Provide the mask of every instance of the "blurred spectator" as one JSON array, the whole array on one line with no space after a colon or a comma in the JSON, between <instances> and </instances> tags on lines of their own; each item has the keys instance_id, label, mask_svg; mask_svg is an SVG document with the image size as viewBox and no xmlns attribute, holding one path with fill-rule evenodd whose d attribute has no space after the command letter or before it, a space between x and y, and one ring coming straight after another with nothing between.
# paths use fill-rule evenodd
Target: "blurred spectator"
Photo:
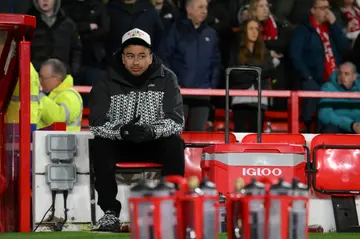
<instances>
[{"instance_id":1,"label":"blurred spectator","mask_svg":"<svg viewBox=\"0 0 360 239\"><path fill-rule=\"evenodd\" d=\"M339 0L338 3L339 6L341 11L344 15L347 22L347 37L350 39L356 39L360 32L360 10L355 0Z\"/></svg>"},{"instance_id":2,"label":"blurred spectator","mask_svg":"<svg viewBox=\"0 0 360 239\"><path fill-rule=\"evenodd\" d=\"M261 34L264 41L267 49L269 50L275 64L276 68L274 71L272 82L272 89L277 90L290 90L292 82L289 79L290 72L287 59L288 55L288 47L292 37L293 29L291 25L285 21L280 21L270 12L269 5L267 0L252 0L250 6L250 12L253 18L257 20L261 23ZM272 109L277 110L287 110L287 99L275 98Z\"/></svg>"},{"instance_id":3,"label":"blurred spectator","mask_svg":"<svg viewBox=\"0 0 360 239\"><path fill-rule=\"evenodd\" d=\"M173 26L166 40L164 55L164 61L169 68L174 71L178 78L179 86L186 88L196 88L203 89L216 88L219 80L221 64L220 54L218 48L218 38L215 30L211 28L204 22L207 16L207 9L208 5L206 0L189 0L186 6L187 18L179 18ZM209 114L210 97L192 96L187 96L182 98L184 99L184 110L185 118L188 119L188 126L190 131L204 131Z\"/></svg>"},{"instance_id":4,"label":"blurred spectator","mask_svg":"<svg viewBox=\"0 0 360 239\"><path fill-rule=\"evenodd\" d=\"M164 35L166 35L170 30L173 24L177 18L179 14L177 9L173 2L170 0L153 0L153 5L154 3L155 8L159 14L161 18L164 28Z\"/></svg>"},{"instance_id":5,"label":"blurred spectator","mask_svg":"<svg viewBox=\"0 0 360 239\"><path fill-rule=\"evenodd\" d=\"M355 65L357 69L360 69L360 37L357 37L355 41L354 42L353 48L349 51L348 52L348 56L347 54L346 60L351 62Z\"/></svg>"},{"instance_id":6,"label":"blurred spectator","mask_svg":"<svg viewBox=\"0 0 360 239\"><path fill-rule=\"evenodd\" d=\"M320 98L318 117L322 127L320 129L321 133L355 133L360 134L360 99L334 98ZM321 90L328 92L360 92L360 79L355 66L351 63L345 63L340 66L339 70L334 71L331 76L329 81L322 86Z\"/></svg>"},{"instance_id":7,"label":"blurred spectator","mask_svg":"<svg viewBox=\"0 0 360 239\"><path fill-rule=\"evenodd\" d=\"M314 0L271 0L272 6L272 13L280 19L290 21L292 24L297 25L301 25L306 18L307 18L309 10L311 9Z\"/></svg>"},{"instance_id":8,"label":"blurred spectator","mask_svg":"<svg viewBox=\"0 0 360 239\"><path fill-rule=\"evenodd\" d=\"M231 37L230 18L228 12L226 8L221 0L208 0L208 13L206 21L211 28L216 30L219 41L219 47L221 55L221 60L222 64L226 69L229 59L230 46L231 40L230 42Z\"/></svg>"},{"instance_id":9,"label":"blurred spectator","mask_svg":"<svg viewBox=\"0 0 360 239\"><path fill-rule=\"evenodd\" d=\"M31 60L36 70L40 71L40 65L49 58L57 58L65 64L67 68L68 74L77 75L80 69L81 63L81 45L77 30L76 25L69 17L67 17L61 8L61 0L34 0L34 5L29 14L36 16L37 24L31 46Z\"/></svg>"},{"instance_id":10,"label":"blurred spectator","mask_svg":"<svg viewBox=\"0 0 360 239\"><path fill-rule=\"evenodd\" d=\"M229 12L231 27L235 27L235 28L239 27L239 17L238 19L239 13L243 7L250 4L250 0L229 0Z\"/></svg>"},{"instance_id":11,"label":"blurred spectator","mask_svg":"<svg viewBox=\"0 0 360 239\"><path fill-rule=\"evenodd\" d=\"M251 16L249 10L249 5L244 5L246 6L241 7L238 13L237 19L238 19L239 24L241 24L245 21L246 21L250 20Z\"/></svg>"},{"instance_id":12,"label":"blurred spectator","mask_svg":"<svg viewBox=\"0 0 360 239\"><path fill-rule=\"evenodd\" d=\"M108 12L110 20L110 29L108 38L107 49L107 53L109 57L115 52L120 49L121 45L121 39L124 34L130 30L134 28L138 28L143 30L148 33L151 37L153 44L153 51L158 54L159 54L158 50L162 40L164 28L161 19L159 15L156 11L150 0L110 0L108 4Z\"/></svg>"},{"instance_id":13,"label":"blurred spectator","mask_svg":"<svg viewBox=\"0 0 360 239\"><path fill-rule=\"evenodd\" d=\"M261 67L263 71L262 73L261 84L262 89L269 89L269 83L268 79L273 68L272 58L267 50L260 34L260 25L256 20L251 20L243 23L238 39L232 51L231 60L231 64L235 66L238 65L244 65ZM234 120L235 132L257 132L257 104L258 100L257 97L232 97L232 107ZM233 71L230 75L230 87L236 89L247 89L251 90L258 89L257 79L257 75L255 72ZM268 104L268 100L265 96L261 98L262 109L266 108Z\"/></svg>"},{"instance_id":14,"label":"blurred spectator","mask_svg":"<svg viewBox=\"0 0 360 239\"><path fill-rule=\"evenodd\" d=\"M106 54L104 45L109 28L109 22L106 10L104 4L98 0L62 0L62 7L71 19L76 23L79 33L82 45L82 66L81 73L79 77L82 85L87 85L92 86L95 81L103 79L105 72L105 62Z\"/></svg>"},{"instance_id":15,"label":"blurred spectator","mask_svg":"<svg viewBox=\"0 0 360 239\"><path fill-rule=\"evenodd\" d=\"M81 131L82 110L83 108L81 95L73 88L73 79L71 75L67 74L65 65L60 61L56 59L49 59L42 64L39 74L40 82L43 91L40 94L40 102L41 114L40 121L36 127L39 129L46 127L56 122L66 122L67 127L67 131Z\"/></svg>"},{"instance_id":16,"label":"blurred spectator","mask_svg":"<svg viewBox=\"0 0 360 239\"><path fill-rule=\"evenodd\" d=\"M326 0L315 0L308 21L298 28L294 35L290 49L290 54L292 61L294 67L301 77L301 84L300 86L302 90L311 90L318 91L324 82L328 81L329 76L337 67L337 65L341 63L343 55L345 54L349 46L348 41L340 26L336 23L336 19L334 15L329 9L329 2ZM318 99L303 98L302 116L305 124L309 125L316 110Z\"/></svg>"}]
</instances>

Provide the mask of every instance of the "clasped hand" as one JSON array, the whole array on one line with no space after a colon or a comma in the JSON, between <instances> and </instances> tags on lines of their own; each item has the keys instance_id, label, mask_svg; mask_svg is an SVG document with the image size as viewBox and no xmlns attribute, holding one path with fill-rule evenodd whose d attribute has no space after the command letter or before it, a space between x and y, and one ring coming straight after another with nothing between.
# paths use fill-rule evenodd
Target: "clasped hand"
<instances>
[{"instance_id":1,"label":"clasped hand","mask_svg":"<svg viewBox=\"0 0 360 239\"><path fill-rule=\"evenodd\" d=\"M140 143L146 141L152 140L155 136L154 127L150 125L145 124L143 125L137 125L136 123L140 121L141 116L138 116L132 120L128 123L124 125L120 128L120 133L123 140L131 141L136 143Z\"/></svg>"}]
</instances>

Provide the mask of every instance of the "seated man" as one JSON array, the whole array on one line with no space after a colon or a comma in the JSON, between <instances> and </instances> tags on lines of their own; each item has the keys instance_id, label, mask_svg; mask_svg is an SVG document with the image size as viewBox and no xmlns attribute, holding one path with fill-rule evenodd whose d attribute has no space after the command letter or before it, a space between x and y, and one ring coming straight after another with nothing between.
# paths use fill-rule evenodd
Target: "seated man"
<instances>
[{"instance_id":1,"label":"seated man","mask_svg":"<svg viewBox=\"0 0 360 239\"><path fill-rule=\"evenodd\" d=\"M73 79L71 75L67 75L66 67L60 60L54 59L49 59L42 64L39 74L40 82L43 91L40 94L40 105L41 115L39 123L37 124L37 128L40 129L48 126L56 122L66 122L67 127L67 131L81 131L81 124L83 104L81 96L73 87Z\"/></svg>"},{"instance_id":2,"label":"seated man","mask_svg":"<svg viewBox=\"0 0 360 239\"><path fill-rule=\"evenodd\" d=\"M163 164L162 176L171 175L184 175L184 143L179 135L182 131L184 124L183 103L176 75L162 64L161 60L151 52L151 40L149 34L139 29L134 29L122 35L122 48L112 58L107 79L97 81L91 90L90 99L90 130L96 137L90 141L90 156L93 161L96 181L95 185L98 195L98 204L106 214L98 221L99 231L118 231L120 226L118 218L121 210L121 203L116 200L117 188L115 177L115 162L151 162Z\"/></svg>"},{"instance_id":3,"label":"seated man","mask_svg":"<svg viewBox=\"0 0 360 239\"><path fill-rule=\"evenodd\" d=\"M321 129L319 130L323 133L353 133L360 134L360 99L342 98L320 98L318 117L321 124ZM322 91L337 92L360 92L360 78L357 73L356 67L351 63L348 62L341 65L339 69L334 72L331 76L329 82L323 85L321 89Z\"/></svg>"}]
</instances>

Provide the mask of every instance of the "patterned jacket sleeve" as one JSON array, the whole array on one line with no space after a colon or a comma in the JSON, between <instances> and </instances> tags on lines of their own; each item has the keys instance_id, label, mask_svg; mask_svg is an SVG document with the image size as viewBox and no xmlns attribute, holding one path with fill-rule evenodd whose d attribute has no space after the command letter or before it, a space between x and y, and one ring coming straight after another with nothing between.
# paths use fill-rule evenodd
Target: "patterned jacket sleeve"
<instances>
[{"instance_id":1,"label":"patterned jacket sleeve","mask_svg":"<svg viewBox=\"0 0 360 239\"><path fill-rule=\"evenodd\" d=\"M120 132L120 127L118 127L114 124L110 122L108 114L110 106L111 101L110 97L106 83L106 80L99 80L92 88L90 94L90 99L89 103L90 109L90 113L89 120L90 130L95 136L112 139L121 139ZM116 127L118 129L113 129Z\"/></svg>"},{"instance_id":2,"label":"patterned jacket sleeve","mask_svg":"<svg viewBox=\"0 0 360 239\"><path fill-rule=\"evenodd\" d=\"M185 121L184 119L183 104L182 97L179 86L177 82L177 78L175 74L167 69L165 69L165 73L167 74L167 78L164 93L163 104L163 108L164 116L162 120L160 120L154 124L155 132L155 138L166 137L173 135L177 135L182 133L184 126Z\"/></svg>"}]
</instances>

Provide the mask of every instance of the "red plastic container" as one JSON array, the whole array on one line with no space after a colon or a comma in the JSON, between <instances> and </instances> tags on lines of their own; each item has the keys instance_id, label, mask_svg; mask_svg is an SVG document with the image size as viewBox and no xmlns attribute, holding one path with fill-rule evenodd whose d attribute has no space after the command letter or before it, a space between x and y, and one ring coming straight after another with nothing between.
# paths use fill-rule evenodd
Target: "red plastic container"
<instances>
[{"instance_id":1,"label":"red plastic container","mask_svg":"<svg viewBox=\"0 0 360 239\"><path fill-rule=\"evenodd\" d=\"M286 181L290 182L295 177L299 179L301 183L306 184L306 176L305 172L306 162L306 153L302 145L266 143L239 143L235 144L225 144L209 146L204 148L201 166L204 176L208 177L210 181L214 182L217 186L217 190L225 194L233 191L233 186L237 177L242 177L246 184L250 182L251 178L261 179L266 178L273 182L282 177Z\"/></svg>"}]
</instances>

